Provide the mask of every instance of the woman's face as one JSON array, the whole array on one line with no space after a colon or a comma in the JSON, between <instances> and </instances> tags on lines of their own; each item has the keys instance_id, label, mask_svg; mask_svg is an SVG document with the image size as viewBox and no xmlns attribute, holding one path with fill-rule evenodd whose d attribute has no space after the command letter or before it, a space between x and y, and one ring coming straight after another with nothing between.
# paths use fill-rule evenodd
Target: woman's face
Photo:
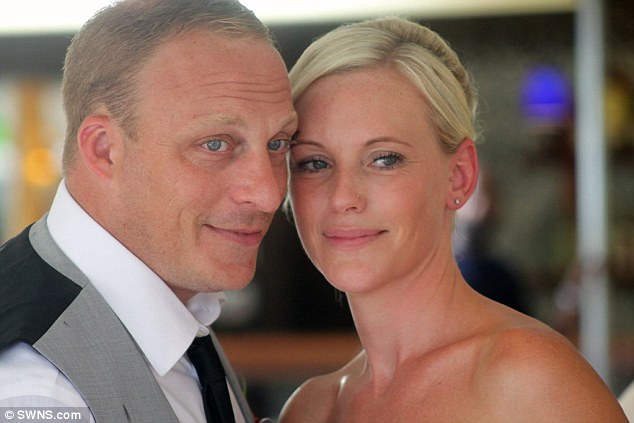
<instances>
[{"instance_id":1,"label":"woman's face","mask_svg":"<svg viewBox=\"0 0 634 423\"><path fill-rule=\"evenodd\" d=\"M448 202L451 189L451 156L442 151L438 137L431 125L426 104L416 88L402 74L390 69L376 69L350 72L326 77L318 80L305 91L296 104L299 120L299 129L291 153L290 167L291 171L290 192L295 221L303 244L311 260L333 285L346 292L362 292L385 281L414 275L428 268L439 254L451 255L450 240L453 218Z\"/></svg>"}]
</instances>

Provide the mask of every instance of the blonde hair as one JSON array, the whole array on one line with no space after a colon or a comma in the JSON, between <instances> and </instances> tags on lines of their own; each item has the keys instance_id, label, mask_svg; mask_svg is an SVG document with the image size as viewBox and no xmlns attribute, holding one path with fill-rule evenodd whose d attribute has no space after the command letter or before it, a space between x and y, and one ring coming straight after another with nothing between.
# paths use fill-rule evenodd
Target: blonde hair
<instances>
[{"instance_id":1,"label":"blonde hair","mask_svg":"<svg viewBox=\"0 0 634 423\"><path fill-rule=\"evenodd\" d=\"M76 139L80 124L100 105L104 105L108 111L118 122L128 137L136 138L136 122L135 105L139 71L157 48L163 43L181 34L201 30L236 38L249 37L271 41L268 29L246 8L236 0L124 0L102 9L80 29L70 44L65 60L62 86L64 106L67 119L66 137L63 158L63 166L66 171L76 155L77 146Z\"/></svg>"},{"instance_id":2,"label":"blonde hair","mask_svg":"<svg viewBox=\"0 0 634 423\"><path fill-rule=\"evenodd\" d=\"M421 25L400 17L388 17L341 26L314 41L304 52L290 72L293 98L296 102L308 87L318 79L330 75L350 71L387 66L396 69L409 79L420 92L430 108L431 119L445 151L453 153L465 138L476 140L475 118L477 106L477 99L468 74L455 53L437 33Z\"/></svg>"}]
</instances>

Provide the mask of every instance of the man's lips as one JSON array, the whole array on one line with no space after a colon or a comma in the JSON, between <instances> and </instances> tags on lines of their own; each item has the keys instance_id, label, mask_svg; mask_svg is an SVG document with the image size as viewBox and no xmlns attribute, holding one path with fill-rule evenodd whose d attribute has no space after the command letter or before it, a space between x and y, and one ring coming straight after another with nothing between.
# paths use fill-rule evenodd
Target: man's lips
<instances>
[{"instance_id":1,"label":"man's lips","mask_svg":"<svg viewBox=\"0 0 634 423\"><path fill-rule=\"evenodd\" d=\"M240 228L234 229L219 228L208 224L207 227L213 230L217 234L226 240L238 243L247 246L257 246L261 241L266 231L261 229Z\"/></svg>"},{"instance_id":2,"label":"man's lips","mask_svg":"<svg viewBox=\"0 0 634 423\"><path fill-rule=\"evenodd\" d=\"M331 229L333 230L328 230L323 233L328 242L337 247L348 248L359 247L371 242L387 231L375 229Z\"/></svg>"}]
</instances>

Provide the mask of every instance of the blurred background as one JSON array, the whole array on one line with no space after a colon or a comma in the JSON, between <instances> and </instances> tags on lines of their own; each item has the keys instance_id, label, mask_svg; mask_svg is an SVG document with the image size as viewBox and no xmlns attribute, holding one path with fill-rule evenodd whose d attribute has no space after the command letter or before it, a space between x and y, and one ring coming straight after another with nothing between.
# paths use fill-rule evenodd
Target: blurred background
<instances>
[{"instance_id":1,"label":"blurred background","mask_svg":"<svg viewBox=\"0 0 634 423\"><path fill-rule=\"evenodd\" d=\"M546 322L575 342L617 395L634 377L634 24L633 0L546 0L533 2L504 0L375 0L335 2L253 0L244 2L270 26L289 68L313 39L340 24L387 14L405 15L428 26L449 41L473 76L480 96L480 158L483 172L476 197L459 213L455 239L457 259L469 282L484 294ZM263 244L255 279L246 290L232 293L217 327L225 349L247 386L247 393L257 415L275 417L287 396L307 377L336 369L360 350L345 299L326 283L304 255L293 227L280 212ZM60 177L60 163L65 123L61 105L60 83L63 58L70 39L81 23L109 1L3 1L0 10L0 242L14 236L21 228L39 218L48 208Z\"/></svg>"}]
</instances>

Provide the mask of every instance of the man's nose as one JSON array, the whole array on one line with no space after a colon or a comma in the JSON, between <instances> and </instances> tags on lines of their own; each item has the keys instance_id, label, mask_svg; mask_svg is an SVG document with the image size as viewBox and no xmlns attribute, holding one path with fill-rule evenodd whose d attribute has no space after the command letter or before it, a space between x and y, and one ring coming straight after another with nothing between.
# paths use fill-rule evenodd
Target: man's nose
<instances>
[{"instance_id":1,"label":"man's nose","mask_svg":"<svg viewBox=\"0 0 634 423\"><path fill-rule=\"evenodd\" d=\"M242 204L248 203L254 206L262 212L271 213L275 212L279 207L286 191L286 179L287 173L285 163L279 164L272 162L271 157L268 152L257 152L253 151L241 158L237 166L240 170L232 177L235 177L232 196L235 202Z\"/></svg>"}]
</instances>

